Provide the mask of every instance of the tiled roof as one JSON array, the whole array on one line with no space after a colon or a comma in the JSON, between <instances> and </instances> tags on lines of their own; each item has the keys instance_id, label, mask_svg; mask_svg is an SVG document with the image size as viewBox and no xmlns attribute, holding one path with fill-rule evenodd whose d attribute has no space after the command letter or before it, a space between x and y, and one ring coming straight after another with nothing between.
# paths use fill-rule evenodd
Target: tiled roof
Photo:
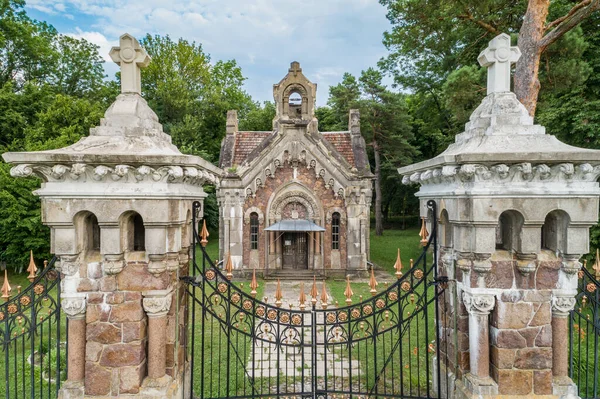
<instances>
[{"instance_id":1,"label":"tiled roof","mask_svg":"<svg viewBox=\"0 0 600 399\"><path fill-rule=\"evenodd\" d=\"M271 135L271 132L263 132L251 131L249 132L240 132L236 133L236 141L234 146L235 152L233 159L233 165L242 165L247 158L254 149L262 142Z\"/></svg>"},{"instance_id":2,"label":"tiled roof","mask_svg":"<svg viewBox=\"0 0 600 399\"><path fill-rule=\"evenodd\" d=\"M352 147L351 136L349 132L324 132L322 134L325 139L334 146L337 151L348 161L350 165L355 166L354 153Z\"/></svg>"}]
</instances>

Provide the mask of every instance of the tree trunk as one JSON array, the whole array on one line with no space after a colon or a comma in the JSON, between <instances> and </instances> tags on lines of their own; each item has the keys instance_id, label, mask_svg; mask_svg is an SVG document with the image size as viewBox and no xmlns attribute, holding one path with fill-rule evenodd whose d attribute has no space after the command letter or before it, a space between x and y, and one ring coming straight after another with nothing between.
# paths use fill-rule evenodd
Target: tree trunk
<instances>
[{"instance_id":1,"label":"tree trunk","mask_svg":"<svg viewBox=\"0 0 600 399\"><path fill-rule=\"evenodd\" d=\"M524 105L532 117L535 114L540 85L538 74L541 55L544 50L541 44L541 40L544 34L546 21L550 0L529 0L527 10L519 33L518 42L522 55L516 65L516 70L514 78L514 91L517 97Z\"/></svg>"},{"instance_id":2,"label":"tree trunk","mask_svg":"<svg viewBox=\"0 0 600 399\"><path fill-rule=\"evenodd\" d=\"M375 138L372 143L374 151L375 169L375 225L376 235L380 237L383 233L382 208L381 180L381 171L380 150L377 143Z\"/></svg>"}]
</instances>

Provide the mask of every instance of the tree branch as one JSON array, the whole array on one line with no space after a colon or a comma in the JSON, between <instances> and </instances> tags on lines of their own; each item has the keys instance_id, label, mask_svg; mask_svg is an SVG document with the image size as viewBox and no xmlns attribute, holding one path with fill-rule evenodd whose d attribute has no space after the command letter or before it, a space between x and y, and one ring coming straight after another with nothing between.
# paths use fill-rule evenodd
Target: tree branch
<instances>
[{"instance_id":1,"label":"tree branch","mask_svg":"<svg viewBox=\"0 0 600 399\"><path fill-rule=\"evenodd\" d=\"M549 31L550 30L572 16L575 12L585 6L589 5L591 1L592 0L584 0L572 7L570 11L565 15L551 22L545 27L545 31Z\"/></svg>"},{"instance_id":2,"label":"tree branch","mask_svg":"<svg viewBox=\"0 0 600 399\"><path fill-rule=\"evenodd\" d=\"M465 9L465 14L459 14L458 17L459 19L466 20L470 21L483 28L489 32L495 34L499 34L500 32L495 27L490 24L486 22L481 20L475 19L470 11L466 10Z\"/></svg>"},{"instance_id":3,"label":"tree branch","mask_svg":"<svg viewBox=\"0 0 600 399\"><path fill-rule=\"evenodd\" d=\"M549 32L540 40L539 45L540 49L543 51L550 45L591 15L594 12L600 10L600 0L583 0L590 2L586 5L580 7L572 13L570 11L566 17L557 24L554 29Z\"/></svg>"}]
</instances>

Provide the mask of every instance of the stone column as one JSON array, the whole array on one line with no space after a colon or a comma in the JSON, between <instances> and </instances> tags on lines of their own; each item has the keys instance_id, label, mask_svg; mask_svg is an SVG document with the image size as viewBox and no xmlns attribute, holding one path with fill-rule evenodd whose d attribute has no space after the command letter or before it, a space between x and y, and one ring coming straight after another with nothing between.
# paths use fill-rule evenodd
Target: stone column
<instances>
[{"instance_id":1,"label":"stone column","mask_svg":"<svg viewBox=\"0 0 600 399\"><path fill-rule=\"evenodd\" d=\"M315 245L316 245L315 249L315 253L317 254L321 254L322 240L322 232L315 232L315 238L316 236Z\"/></svg>"},{"instance_id":2,"label":"stone column","mask_svg":"<svg viewBox=\"0 0 600 399\"><path fill-rule=\"evenodd\" d=\"M172 298L172 292L169 290L161 290L157 291L151 291L143 292L143 307L148 317L148 378L153 379L159 379L165 376L166 370L166 352L167 314L171 306Z\"/></svg>"},{"instance_id":3,"label":"stone column","mask_svg":"<svg viewBox=\"0 0 600 399\"><path fill-rule=\"evenodd\" d=\"M67 369L68 367L67 380L70 382L79 382L83 383L85 377L86 333L86 313L87 303L85 294L73 294L62 298L61 310L67 315L68 321L68 348Z\"/></svg>"},{"instance_id":4,"label":"stone column","mask_svg":"<svg viewBox=\"0 0 600 399\"><path fill-rule=\"evenodd\" d=\"M552 371L554 377L568 377L568 353L569 351L567 343L569 342L568 319L570 313L573 309L576 301L574 297L570 296L552 296L552 320L551 324L552 330L552 348L553 354Z\"/></svg>"},{"instance_id":5,"label":"stone column","mask_svg":"<svg viewBox=\"0 0 600 399\"><path fill-rule=\"evenodd\" d=\"M275 252L275 232L269 232L269 254L274 254Z\"/></svg>"},{"instance_id":6,"label":"stone column","mask_svg":"<svg viewBox=\"0 0 600 399\"><path fill-rule=\"evenodd\" d=\"M478 380L488 380L490 376L489 367L490 360L489 323L489 315L495 304L495 299L494 295L488 294L475 294L463 292L463 302L469 314L469 341L470 363L470 373Z\"/></svg>"}]
</instances>

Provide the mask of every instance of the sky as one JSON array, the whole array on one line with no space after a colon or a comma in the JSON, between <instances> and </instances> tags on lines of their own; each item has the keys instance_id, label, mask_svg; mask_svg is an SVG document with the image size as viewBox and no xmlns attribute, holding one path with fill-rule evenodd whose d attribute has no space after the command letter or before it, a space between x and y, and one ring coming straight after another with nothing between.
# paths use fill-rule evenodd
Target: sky
<instances>
[{"instance_id":1,"label":"sky","mask_svg":"<svg viewBox=\"0 0 600 399\"><path fill-rule=\"evenodd\" d=\"M147 34L170 35L172 39L182 38L200 43L213 61L235 59L241 67L246 80L245 89L257 101L273 100L272 86L284 77L292 61L298 61L308 79L317 84L317 106L326 105L329 86L339 83L344 72L359 75L361 71L376 64L387 52L382 42L383 32L390 28L385 9L377 0L27 0L26 10L32 18L49 22L61 33L85 39L100 46L100 53L106 59L105 70L111 79L119 67L108 58L110 47L118 45L118 37L126 32L140 38Z\"/></svg>"}]
</instances>

